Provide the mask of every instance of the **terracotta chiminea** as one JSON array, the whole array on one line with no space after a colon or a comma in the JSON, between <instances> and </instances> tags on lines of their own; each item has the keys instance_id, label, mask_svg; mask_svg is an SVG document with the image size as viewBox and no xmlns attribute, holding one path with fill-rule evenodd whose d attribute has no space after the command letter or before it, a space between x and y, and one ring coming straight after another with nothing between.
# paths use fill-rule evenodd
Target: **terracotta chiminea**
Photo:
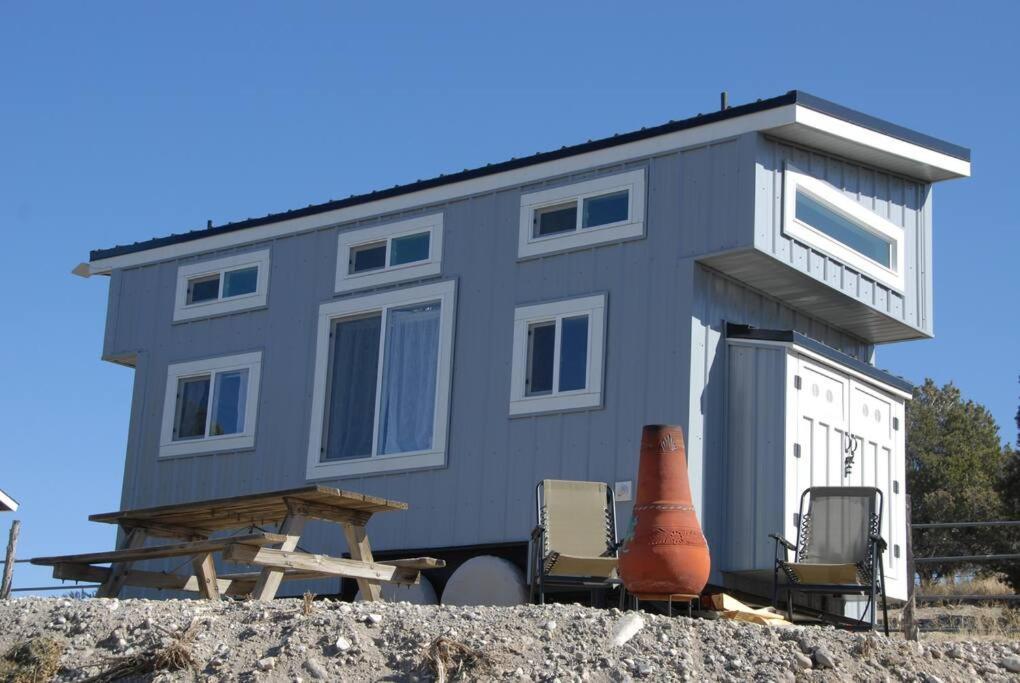
<instances>
[{"instance_id":1,"label":"terracotta chiminea","mask_svg":"<svg viewBox=\"0 0 1020 683\"><path fill-rule=\"evenodd\" d=\"M676 594L699 595L707 583L710 567L709 551L692 503L682 430L678 426L648 425L643 427L637 488L630 533L619 553L619 570L621 578L628 591L642 599L664 598Z\"/></svg>"}]
</instances>

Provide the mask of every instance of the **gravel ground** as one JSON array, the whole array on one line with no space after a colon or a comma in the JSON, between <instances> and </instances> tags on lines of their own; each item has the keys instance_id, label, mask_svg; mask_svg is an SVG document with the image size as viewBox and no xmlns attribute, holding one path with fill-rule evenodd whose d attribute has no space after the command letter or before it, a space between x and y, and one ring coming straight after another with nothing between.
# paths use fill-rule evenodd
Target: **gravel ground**
<instances>
[{"instance_id":1,"label":"gravel ground","mask_svg":"<svg viewBox=\"0 0 1020 683\"><path fill-rule=\"evenodd\" d=\"M27 665L24 643L46 643L53 654L55 680L106 680L104 672L148 672L140 680L177 681L351 681L463 679L474 680L607 681L727 681L862 680L933 681L1020 680L1020 641L965 641L909 643L821 627L771 627L717 620L694 620L564 605L505 607L424 607L401 603L368 605L328 601L279 600L274 603L24 598L0 602L0 678L17 681ZM632 632L639 618L643 626L626 643L614 645L612 636L628 623ZM17 649L22 668L18 670L10 655Z\"/></svg>"}]
</instances>

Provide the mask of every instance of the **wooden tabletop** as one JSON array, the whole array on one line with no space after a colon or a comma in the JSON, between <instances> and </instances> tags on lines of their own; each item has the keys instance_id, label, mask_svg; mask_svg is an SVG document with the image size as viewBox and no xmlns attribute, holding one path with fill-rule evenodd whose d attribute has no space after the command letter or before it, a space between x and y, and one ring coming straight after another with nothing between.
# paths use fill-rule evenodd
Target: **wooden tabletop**
<instances>
[{"instance_id":1,"label":"wooden tabletop","mask_svg":"<svg viewBox=\"0 0 1020 683\"><path fill-rule=\"evenodd\" d=\"M338 510L355 511L370 514L378 512L407 510L405 503L318 485L238 496L90 515L89 520L104 523L144 526L148 524L209 531L240 528L244 526L277 523L288 514L288 501L297 501Z\"/></svg>"}]
</instances>

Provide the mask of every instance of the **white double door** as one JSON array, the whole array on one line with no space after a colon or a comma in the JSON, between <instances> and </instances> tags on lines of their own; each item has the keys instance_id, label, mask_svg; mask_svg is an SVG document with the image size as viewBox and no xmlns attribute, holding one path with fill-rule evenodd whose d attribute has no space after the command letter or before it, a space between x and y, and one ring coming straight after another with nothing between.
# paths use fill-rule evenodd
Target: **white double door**
<instances>
[{"instance_id":1,"label":"white double door","mask_svg":"<svg viewBox=\"0 0 1020 683\"><path fill-rule=\"evenodd\" d=\"M786 525L789 534L795 534L801 494L810 486L875 486L883 492L882 535L889 545L884 560L889 596L896 597L905 592L905 531L903 399L874 384L859 379L834 367L797 354L789 356L788 389L788 440L786 478Z\"/></svg>"}]
</instances>

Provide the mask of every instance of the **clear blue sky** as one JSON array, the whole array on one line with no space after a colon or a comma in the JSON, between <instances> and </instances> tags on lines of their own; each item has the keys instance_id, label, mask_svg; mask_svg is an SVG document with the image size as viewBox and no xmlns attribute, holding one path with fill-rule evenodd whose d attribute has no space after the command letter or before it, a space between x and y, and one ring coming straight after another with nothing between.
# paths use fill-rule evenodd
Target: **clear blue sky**
<instances>
[{"instance_id":1,"label":"clear blue sky","mask_svg":"<svg viewBox=\"0 0 1020 683\"><path fill-rule=\"evenodd\" d=\"M1008 440L1015 437L1020 341L1017 265L1020 260L1018 90L1020 3L927 2L762 3L464 3L32 3L0 2L0 218L4 319L0 350L0 485L23 502L21 556L101 549L113 543L112 529L86 522L86 514L118 508L133 371L99 361L109 280L73 278L68 271L95 249L323 201L714 110L724 88L736 104L798 88L973 149L973 178L940 184L935 193L935 339L883 347L878 364L914 380L955 381L968 396L990 407ZM15 585L50 584L49 572L21 565ZM2 539L12 517L0 516Z\"/></svg>"}]
</instances>

